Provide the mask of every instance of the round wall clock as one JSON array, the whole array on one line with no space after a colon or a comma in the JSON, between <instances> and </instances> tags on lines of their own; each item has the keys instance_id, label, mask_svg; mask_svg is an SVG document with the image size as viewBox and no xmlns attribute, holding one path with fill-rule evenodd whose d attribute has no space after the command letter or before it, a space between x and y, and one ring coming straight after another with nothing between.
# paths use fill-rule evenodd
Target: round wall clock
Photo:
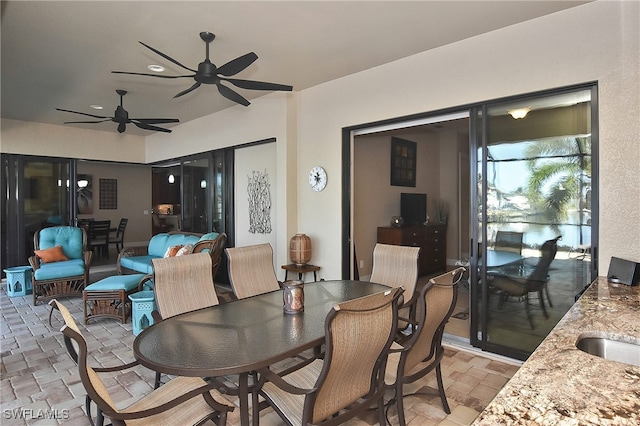
<instances>
[{"instance_id":1,"label":"round wall clock","mask_svg":"<svg viewBox=\"0 0 640 426\"><path fill-rule=\"evenodd\" d=\"M327 181L327 176L326 172L324 168L320 166L315 166L310 170L309 177L309 184L311 188L315 191L322 191L326 187Z\"/></svg>"}]
</instances>

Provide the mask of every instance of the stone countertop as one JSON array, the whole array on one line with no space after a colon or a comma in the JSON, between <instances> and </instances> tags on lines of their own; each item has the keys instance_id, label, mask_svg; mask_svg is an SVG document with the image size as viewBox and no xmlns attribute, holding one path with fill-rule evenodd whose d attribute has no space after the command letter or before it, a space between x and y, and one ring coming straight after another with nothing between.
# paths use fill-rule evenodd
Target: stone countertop
<instances>
[{"instance_id":1,"label":"stone countertop","mask_svg":"<svg viewBox=\"0 0 640 426\"><path fill-rule=\"evenodd\" d=\"M477 425L640 425L640 367L606 360L586 353L576 348L575 344L580 335L596 335L600 337L627 336L625 340L640 344L640 286L630 286L608 283L605 277L599 277L568 312L512 378L472 424Z\"/></svg>"}]
</instances>

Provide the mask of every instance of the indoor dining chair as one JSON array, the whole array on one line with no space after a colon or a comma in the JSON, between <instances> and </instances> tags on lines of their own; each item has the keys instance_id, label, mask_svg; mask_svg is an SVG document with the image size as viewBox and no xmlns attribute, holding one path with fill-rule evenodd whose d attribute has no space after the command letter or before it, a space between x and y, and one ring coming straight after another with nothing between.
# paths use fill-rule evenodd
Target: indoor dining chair
<instances>
[{"instance_id":1,"label":"indoor dining chair","mask_svg":"<svg viewBox=\"0 0 640 426\"><path fill-rule=\"evenodd\" d=\"M225 249L228 260L228 268L229 276L234 293L237 298L241 299L280 289L280 284L276 276L273 264L273 249L269 243L255 245L229 248Z\"/></svg>"},{"instance_id":2,"label":"indoor dining chair","mask_svg":"<svg viewBox=\"0 0 640 426\"><path fill-rule=\"evenodd\" d=\"M377 404L378 421L385 426L384 401L384 375L387 353L395 335L397 320L397 302L404 289L397 287L383 292L345 302L333 307L325 319L325 357L283 376L277 374L269 368L259 370L259 393L284 421L291 426L306 425L336 425L365 412ZM257 394L254 393L254 419L258 408Z\"/></svg>"},{"instance_id":3,"label":"indoor dining chair","mask_svg":"<svg viewBox=\"0 0 640 426\"><path fill-rule=\"evenodd\" d=\"M445 413L450 414L450 409L447 402L442 380L441 367L441 361L444 355L444 350L442 346L442 338L445 326L454 309L457 299L457 284L463 276L464 268L459 268L430 279L420 291L417 303L415 327L409 339L402 344L395 342L390 349L385 377L387 387L394 390L394 395L390 403L396 402L400 426L406 426L404 413L403 394L404 385L413 383L435 369L439 393Z\"/></svg>"},{"instance_id":4,"label":"indoor dining chair","mask_svg":"<svg viewBox=\"0 0 640 426\"><path fill-rule=\"evenodd\" d=\"M88 365L88 350L86 341L72 316L57 300L52 300L50 305L61 310L65 324L61 329L65 343L72 358L74 353L81 381L87 392L87 406L92 400L98 407L98 424L102 424L102 416L108 417L113 425L174 425L201 424L210 419L220 426L226 425L227 413L234 410L234 406L213 389L214 385L200 378L178 376L125 408L114 402L105 383L98 373L109 373L125 370L138 365L137 361L115 367L93 368ZM93 425L89 409L87 413Z\"/></svg>"},{"instance_id":5,"label":"indoor dining chair","mask_svg":"<svg viewBox=\"0 0 640 426\"><path fill-rule=\"evenodd\" d=\"M89 222L88 233L88 247L96 255L100 254L105 255L106 258L109 258L108 249L111 224L111 220L95 220Z\"/></svg>"},{"instance_id":6,"label":"indoor dining chair","mask_svg":"<svg viewBox=\"0 0 640 426\"><path fill-rule=\"evenodd\" d=\"M120 253L123 247L125 230L128 222L128 218L121 218L118 226L116 230L116 233L114 237L109 236L108 244L111 245L111 244L115 245L116 253Z\"/></svg>"},{"instance_id":7,"label":"indoor dining chair","mask_svg":"<svg viewBox=\"0 0 640 426\"><path fill-rule=\"evenodd\" d=\"M418 278L418 259L420 248L416 247L382 244L378 243L374 248L373 255L373 267L371 276L369 281L393 287L402 287L404 291L403 295L404 301L400 307L398 330L400 331L406 328L408 324L403 318L415 319L415 303L417 299L417 295L415 291Z\"/></svg>"}]
</instances>

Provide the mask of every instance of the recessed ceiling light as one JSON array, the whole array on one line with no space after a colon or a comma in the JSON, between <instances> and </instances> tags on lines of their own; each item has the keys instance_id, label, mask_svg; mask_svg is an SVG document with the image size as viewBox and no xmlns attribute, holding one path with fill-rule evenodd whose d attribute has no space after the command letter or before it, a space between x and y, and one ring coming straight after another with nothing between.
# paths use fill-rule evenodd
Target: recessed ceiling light
<instances>
[{"instance_id":1,"label":"recessed ceiling light","mask_svg":"<svg viewBox=\"0 0 640 426\"><path fill-rule=\"evenodd\" d=\"M153 64L148 66L148 69L155 72L164 72L165 70L164 66L158 65Z\"/></svg>"},{"instance_id":2,"label":"recessed ceiling light","mask_svg":"<svg viewBox=\"0 0 640 426\"><path fill-rule=\"evenodd\" d=\"M102 110L103 108L102 106L94 104L95 105L90 105L90 108L98 110Z\"/></svg>"}]
</instances>

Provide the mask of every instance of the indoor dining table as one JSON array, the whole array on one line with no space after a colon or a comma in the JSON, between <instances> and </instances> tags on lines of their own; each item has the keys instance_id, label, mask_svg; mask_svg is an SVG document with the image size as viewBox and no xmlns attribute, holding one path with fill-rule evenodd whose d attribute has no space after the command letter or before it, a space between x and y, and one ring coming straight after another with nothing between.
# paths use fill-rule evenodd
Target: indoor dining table
<instances>
[{"instance_id":1,"label":"indoor dining table","mask_svg":"<svg viewBox=\"0 0 640 426\"><path fill-rule=\"evenodd\" d=\"M388 286L362 281L336 280L304 283L304 311L296 314L285 314L283 308L283 291L279 290L174 316L154 324L139 334L134 341L134 355L141 364L155 371L171 375L205 377L220 377L238 374L238 390L241 425L249 425L249 394L248 377L251 372L268 366L320 345L325 341L325 318L332 307L345 301L388 290Z\"/></svg>"}]
</instances>

